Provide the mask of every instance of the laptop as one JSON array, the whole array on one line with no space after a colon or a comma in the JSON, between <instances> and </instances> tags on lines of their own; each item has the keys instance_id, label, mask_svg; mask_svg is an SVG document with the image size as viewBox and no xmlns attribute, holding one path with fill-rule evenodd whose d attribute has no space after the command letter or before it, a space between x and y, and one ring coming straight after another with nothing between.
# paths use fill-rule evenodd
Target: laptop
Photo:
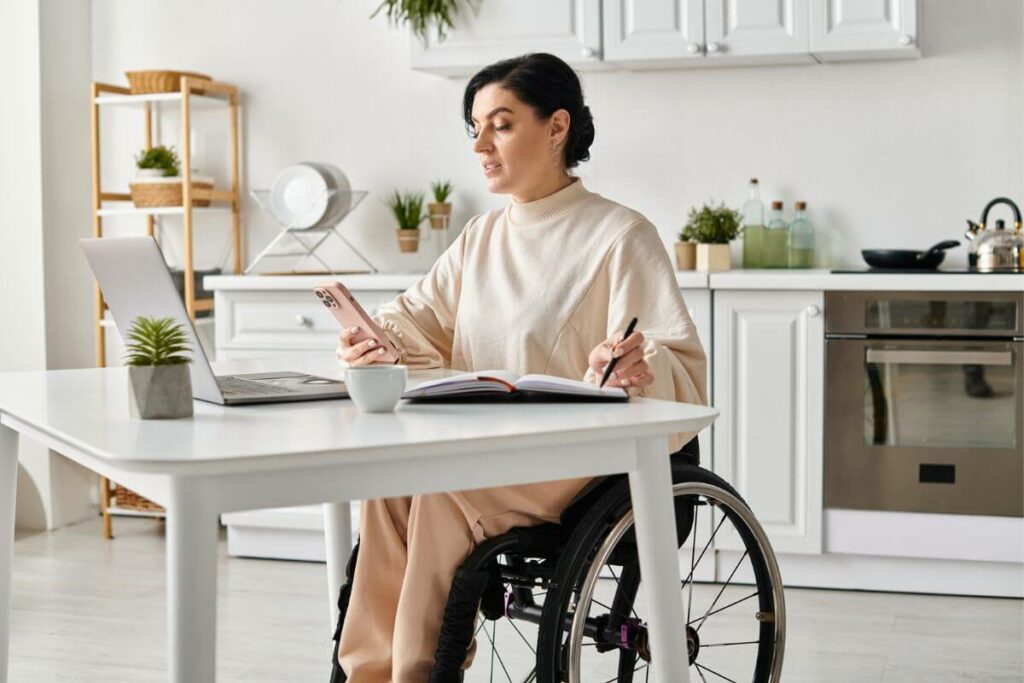
<instances>
[{"instance_id":1,"label":"laptop","mask_svg":"<svg viewBox=\"0 0 1024 683\"><path fill-rule=\"evenodd\" d=\"M182 323L192 347L191 381L194 398L223 405L270 403L347 398L348 393L342 381L289 371L215 376L157 243L152 236L136 237L80 239L80 243L122 337L137 316L170 317Z\"/></svg>"}]
</instances>

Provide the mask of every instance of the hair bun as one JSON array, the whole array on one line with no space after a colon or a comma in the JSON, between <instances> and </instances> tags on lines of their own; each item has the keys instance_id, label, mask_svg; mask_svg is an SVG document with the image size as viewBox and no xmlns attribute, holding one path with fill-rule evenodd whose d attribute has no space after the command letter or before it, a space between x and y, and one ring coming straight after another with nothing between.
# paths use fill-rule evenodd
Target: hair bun
<instances>
[{"instance_id":1,"label":"hair bun","mask_svg":"<svg viewBox=\"0 0 1024 683\"><path fill-rule=\"evenodd\" d=\"M571 167L590 158L589 149L595 138L595 129L592 116L589 107L583 105L575 116L570 116L569 147L567 151L567 166Z\"/></svg>"}]
</instances>

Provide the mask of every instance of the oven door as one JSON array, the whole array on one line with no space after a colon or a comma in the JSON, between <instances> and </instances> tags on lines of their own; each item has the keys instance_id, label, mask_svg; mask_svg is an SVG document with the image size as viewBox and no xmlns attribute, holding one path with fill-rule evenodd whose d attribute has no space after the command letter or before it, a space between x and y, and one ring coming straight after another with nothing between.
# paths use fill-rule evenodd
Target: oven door
<instances>
[{"instance_id":1,"label":"oven door","mask_svg":"<svg viewBox=\"0 0 1024 683\"><path fill-rule=\"evenodd\" d=\"M1016 516L1024 516L1024 376L1021 341L958 341L855 339L827 339L826 350L825 502L827 507L855 509Z\"/></svg>"}]
</instances>

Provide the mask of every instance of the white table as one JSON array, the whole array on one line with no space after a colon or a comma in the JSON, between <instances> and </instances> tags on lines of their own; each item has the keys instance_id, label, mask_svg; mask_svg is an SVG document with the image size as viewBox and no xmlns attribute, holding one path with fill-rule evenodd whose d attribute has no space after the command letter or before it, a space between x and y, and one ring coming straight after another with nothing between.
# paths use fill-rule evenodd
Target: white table
<instances>
[{"instance_id":1,"label":"white table","mask_svg":"<svg viewBox=\"0 0 1024 683\"><path fill-rule=\"evenodd\" d=\"M207 683L215 678L216 560L219 515L224 512L325 502L330 602L335 600L351 544L347 502L351 500L516 484L628 472L634 503L637 538L649 608L654 672L658 681L688 682L686 647L679 647L684 621L681 601L657 597L681 594L666 435L678 431L695 432L712 422L717 412L705 407L651 400L632 400L628 404L486 405L401 405L396 414L360 415L348 400L228 408L196 401L192 420L142 421L129 418L126 369L114 368L0 374L0 683L7 683L15 496L19 434L35 440L167 507L168 679L174 683ZM341 377L336 365L321 363L292 368ZM266 370L267 363L249 363L216 369Z\"/></svg>"}]
</instances>

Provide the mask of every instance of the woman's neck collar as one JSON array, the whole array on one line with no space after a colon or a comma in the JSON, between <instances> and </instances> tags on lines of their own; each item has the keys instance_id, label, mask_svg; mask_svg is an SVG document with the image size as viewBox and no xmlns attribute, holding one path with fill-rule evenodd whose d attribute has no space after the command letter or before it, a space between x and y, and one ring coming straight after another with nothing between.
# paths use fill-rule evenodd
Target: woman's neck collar
<instances>
[{"instance_id":1,"label":"woman's neck collar","mask_svg":"<svg viewBox=\"0 0 1024 683\"><path fill-rule=\"evenodd\" d=\"M569 208L586 193L581 180L577 177L567 176L567 182L555 191L532 201L524 202L513 199L508 208L508 217L513 224L524 225L541 222L557 216Z\"/></svg>"}]
</instances>

